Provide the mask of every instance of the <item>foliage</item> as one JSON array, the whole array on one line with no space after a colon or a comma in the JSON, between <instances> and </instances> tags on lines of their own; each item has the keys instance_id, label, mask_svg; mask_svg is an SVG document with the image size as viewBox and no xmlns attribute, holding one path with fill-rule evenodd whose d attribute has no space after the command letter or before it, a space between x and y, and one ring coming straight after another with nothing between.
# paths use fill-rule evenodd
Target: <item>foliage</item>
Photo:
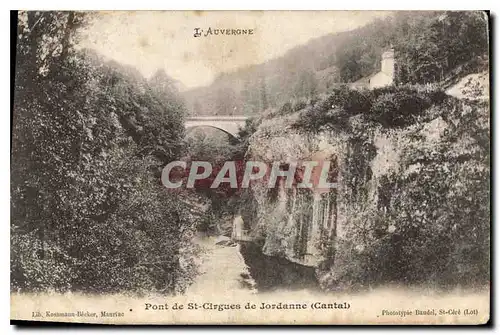
<instances>
[{"instance_id":1,"label":"foliage","mask_svg":"<svg viewBox=\"0 0 500 335\"><path fill-rule=\"evenodd\" d=\"M376 121L386 128L395 127L404 127L413 124L433 105L441 105L446 98L446 94L442 91L438 90L420 90L410 86L399 86L396 88L386 88L375 90L374 93L376 99L370 108L369 117L372 121Z\"/></svg>"},{"instance_id":2,"label":"foliage","mask_svg":"<svg viewBox=\"0 0 500 335\"><path fill-rule=\"evenodd\" d=\"M162 90L157 85L151 85L134 70L112 63L107 63L91 51L75 51L73 45L79 24L86 21L86 16L70 12L26 12L20 14L16 72L12 145L11 210L11 289L25 291L43 290L97 292L152 292L171 293L183 291L195 273L190 255L195 251L188 240L193 228L193 219L185 213L177 196L166 193L155 174L157 168L180 152L183 133L182 106L178 100L170 99L176 93Z\"/></svg>"},{"instance_id":3,"label":"foliage","mask_svg":"<svg viewBox=\"0 0 500 335\"><path fill-rule=\"evenodd\" d=\"M450 72L454 69L469 62L474 62L481 58L488 56L488 25L487 18L484 12L465 11L457 12L440 12L419 16L414 16L404 12L396 16L396 33L393 41L396 54L396 82L401 83L421 84L433 82L440 82L446 79Z\"/></svg>"},{"instance_id":4,"label":"foliage","mask_svg":"<svg viewBox=\"0 0 500 335\"><path fill-rule=\"evenodd\" d=\"M412 124L421 119L425 111L434 105L441 105L448 99L446 94L441 90L423 87L406 85L407 86L390 86L373 90L354 90L345 86L332 90L331 94L319 101L311 107L306 107L301 113L299 119L295 125L296 128L312 131L324 129L332 129L347 132L352 131L349 120L354 116L361 114L364 118L364 122L375 122L386 128L401 128Z\"/></svg>"}]
</instances>

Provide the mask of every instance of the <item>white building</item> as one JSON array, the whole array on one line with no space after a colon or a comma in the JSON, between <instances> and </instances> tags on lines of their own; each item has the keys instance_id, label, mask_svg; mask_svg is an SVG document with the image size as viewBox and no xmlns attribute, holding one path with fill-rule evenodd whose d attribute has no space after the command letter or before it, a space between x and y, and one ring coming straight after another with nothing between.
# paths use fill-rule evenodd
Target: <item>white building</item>
<instances>
[{"instance_id":1,"label":"white building","mask_svg":"<svg viewBox=\"0 0 500 335\"><path fill-rule=\"evenodd\" d=\"M394 81L395 68L394 51L395 50L391 49L382 53L381 67L381 71L378 72L368 77L362 78L355 82L350 84L351 88L365 88L372 89L392 85Z\"/></svg>"}]
</instances>

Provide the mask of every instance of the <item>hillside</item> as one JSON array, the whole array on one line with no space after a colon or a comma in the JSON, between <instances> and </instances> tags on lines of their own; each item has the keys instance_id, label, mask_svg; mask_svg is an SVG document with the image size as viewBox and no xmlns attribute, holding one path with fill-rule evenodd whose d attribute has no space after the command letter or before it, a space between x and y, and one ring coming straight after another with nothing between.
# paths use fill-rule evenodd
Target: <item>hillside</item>
<instances>
[{"instance_id":1,"label":"hillside","mask_svg":"<svg viewBox=\"0 0 500 335\"><path fill-rule=\"evenodd\" d=\"M262 64L249 66L230 73L221 73L210 86L188 90L183 93L188 109L192 115L255 115L270 107L280 106L287 101L314 97L318 94L326 93L334 86L355 81L380 70L380 57L383 51L392 45L396 53L396 83L406 84L441 82L464 63L473 64L472 70L464 75L474 72L479 64L486 65L488 45L487 36L487 19L483 12L429 12L418 13L400 12L385 19L378 19L363 27L350 31L326 35L312 40L305 44L294 48L281 57Z\"/></svg>"}]
</instances>

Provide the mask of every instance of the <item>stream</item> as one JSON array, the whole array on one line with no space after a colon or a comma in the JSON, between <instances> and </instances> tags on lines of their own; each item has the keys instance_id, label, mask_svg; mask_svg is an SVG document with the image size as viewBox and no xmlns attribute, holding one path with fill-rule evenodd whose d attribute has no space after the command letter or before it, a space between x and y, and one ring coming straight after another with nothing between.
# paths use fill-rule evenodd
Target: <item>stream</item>
<instances>
[{"instance_id":1,"label":"stream","mask_svg":"<svg viewBox=\"0 0 500 335\"><path fill-rule=\"evenodd\" d=\"M225 293L230 292L236 296L241 293L248 294L252 294L257 292L255 281L251 277L247 266L243 257L239 251L239 245L226 238L220 236L216 237L207 237L197 236L195 242L203 248L202 256L200 260L200 274L187 291L187 295L200 295L202 296L208 292L215 293Z\"/></svg>"},{"instance_id":2,"label":"stream","mask_svg":"<svg viewBox=\"0 0 500 335\"><path fill-rule=\"evenodd\" d=\"M282 258L264 255L261 251L260 247L252 242L235 242L224 236L198 236L194 241L203 248L202 256L200 260L200 274L186 293L190 295L203 295L208 292L215 293L219 292L225 295L254 294L260 292L267 292L277 290L305 290L314 291L318 289L318 285L314 268L297 264Z\"/></svg>"}]
</instances>

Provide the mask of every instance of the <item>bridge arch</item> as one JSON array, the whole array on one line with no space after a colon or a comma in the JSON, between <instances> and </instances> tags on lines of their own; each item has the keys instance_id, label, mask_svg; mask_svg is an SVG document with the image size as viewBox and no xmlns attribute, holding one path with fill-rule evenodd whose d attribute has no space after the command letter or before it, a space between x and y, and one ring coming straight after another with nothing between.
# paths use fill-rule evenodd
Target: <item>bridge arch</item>
<instances>
[{"instance_id":1,"label":"bridge arch","mask_svg":"<svg viewBox=\"0 0 500 335\"><path fill-rule=\"evenodd\" d=\"M189 135L193 130L201 128L209 128L216 129L224 133L229 137L234 139L238 139L237 138L236 134L234 134L223 128L211 125L189 125L191 126L186 126L186 134Z\"/></svg>"},{"instance_id":2,"label":"bridge arch","mask_svg":"<svg viewBox=\"0 0 500 335\"><path fill-rule=\"evenodd\" d=\"M201 127L209 127L213 128L218 129L225 132L235 138L236 138L239 130L241 128L245 125L245 121L249 118L244 116L199 116L195 117L190 117L186 118L185 123L185 127L189 132L189 129Z\"/></svg>"}]
</instances>

